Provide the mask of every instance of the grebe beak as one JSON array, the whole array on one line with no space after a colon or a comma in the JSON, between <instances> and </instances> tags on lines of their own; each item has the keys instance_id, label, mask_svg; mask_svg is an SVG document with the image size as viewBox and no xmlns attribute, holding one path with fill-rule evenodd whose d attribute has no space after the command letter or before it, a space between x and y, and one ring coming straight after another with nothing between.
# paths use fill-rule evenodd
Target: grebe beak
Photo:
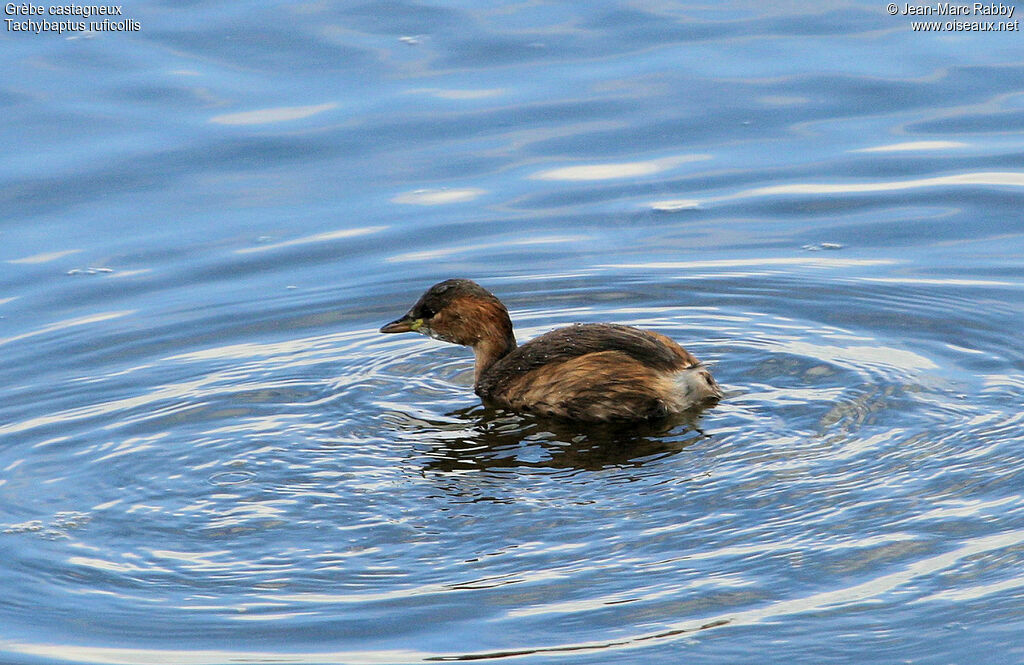
<instances>
[{"instance_id":1,"label":"grebe beak","mask_svg":"<svg viewBox=\"0 0 1024 665\"><path fill-rule=\"evenodd\" d=\"M423 319L415 319L407 314L401 318L387 324L380 329L380 333L398 333L416 331L423 325Z\"/></svg>"}]
</instances>

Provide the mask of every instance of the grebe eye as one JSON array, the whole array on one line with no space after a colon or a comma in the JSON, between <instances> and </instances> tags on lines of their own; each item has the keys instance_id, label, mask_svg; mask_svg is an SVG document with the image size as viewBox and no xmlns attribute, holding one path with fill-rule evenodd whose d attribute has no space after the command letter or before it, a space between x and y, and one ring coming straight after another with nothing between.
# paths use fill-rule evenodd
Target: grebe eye
<instances>
[{"instance_id":1,"label":"grebe eye","mask_svg":"<svg viewBox=\"0 0 1024 665\"><path fill-rule=\"evenodd\" d=\"M436 313L430 306L424 306L420 309L418 318L429 319L434 317Z\"/></svg>"}]
</instances>

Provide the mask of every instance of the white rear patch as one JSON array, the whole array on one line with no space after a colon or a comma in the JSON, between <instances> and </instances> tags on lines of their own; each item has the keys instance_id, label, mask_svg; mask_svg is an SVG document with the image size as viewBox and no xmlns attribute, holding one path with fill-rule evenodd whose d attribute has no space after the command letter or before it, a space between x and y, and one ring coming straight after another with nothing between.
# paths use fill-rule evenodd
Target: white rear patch
<instances>
[{"instance_id":1,"label":"white rear patch","mask_svg":"<svg viewBox=\"0 0 1024 665\"><path fill-rule=\"evenodd\" d=\"M675 399L673 403L667 405L671 411L683 411L703 403L711 399L721 398L722 392L706 368L699 366L674 373L668 376L674 385L674 389L670 392Z\"/></svg>"}]
</instances>

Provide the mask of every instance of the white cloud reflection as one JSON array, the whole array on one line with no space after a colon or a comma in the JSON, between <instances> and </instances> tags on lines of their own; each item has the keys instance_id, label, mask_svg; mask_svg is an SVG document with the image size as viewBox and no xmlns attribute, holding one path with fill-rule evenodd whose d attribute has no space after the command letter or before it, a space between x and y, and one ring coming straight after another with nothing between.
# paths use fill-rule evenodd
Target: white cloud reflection
<instances>
[{"instance_id":1,"label":"white cloud reflection","mask_svg":"<svg viewBox=\"0 0 1024 665\"><path fill-rule=\"evenodd\" d=\"M6 262L16 264L39 264L48 262L83 251L79 249L72 249L38 254L17 259L11 259Z\"/></svg>"},{"instance_id":2,"label":"white cloud reflection","mask_svg":"<svg viewBox=\"0 0 1024 665\"><path fill-rule=\"evenodd\" d=\"M967 143L952 141L912 141L853 150L850 152L894 152L923 151L949 149L968 147Z\"/></svg>"},{"instance_id":3,"label":"white cloud reflection","mask_svg":"<svg viewBox=\"0 0 1024 665\"><path fill-rule=\"evenodd\" d=\"M408 91L411 94L426 94L437 98L449 100L470 100L490 98L501 96L506 93L505 89L500 88L482 89L451 89L429 88L421 88Z\"/></svg>"},{"instance_id":4,"label":"white cloud reflection","mask_svg":"<svg viewBox=\"0 0 1024 665\"><path fill-rule=\"evenodd\" d=\"M540 171L530 176L532 179L562 181L592 181L646 176L656 174L686 163L711 159L711 155L705 154L690 154L645 161L614 163L605 163L578 165L557 168Z\"/></svg>"},{"instance_id":5,"label":"white cloud reflection","mask_svg":"<svg viewBox=\"0 0 1024 665\"><path fill-rule=\"evenodd\" d=\"M700 207L700 201L695 199L678 199L674 200L655 201L651 206L654 210L665 212L674 212L684 210L692 210Z\"/></svg>"},{"instance_id":6,"label":"white cloud reflection","mask_svg":"<svg viewBox=\"0 0 1024 665\"><path fill-rule=\"evenodd\" d=\"M215 116L210 119L211 123L226 125L261 125L307 118L322 112L336 108L336 102L317 105L297 107L282 107L262 109L250 111L225 114Z\"/></svg>"},{"instance_id":7,"label":"white cloud reflection","mask_svg":"<svg viewBox=\"0 0 1024 665\"><path fill-rule=\"evenodd\" d=\"M106 321L134 314L136 310L123 310L117 311L104 312L86 316L67 319L43 326L33 331L9 337L0 338L0 346L13 342L73 327Z\"/></svg>"},{"instance_id":8,"label":"white cloud reflection","mask_svg":"<svg viewBox=\"0 0 1024 665\"><path fill-rule=\"evenodd\" d=\"M235 253L242 254L274 250L286 247L324 242L376 233L385 230L387 226L370 226L326 232L279 242L248 247L235 250Z\"/></svg>"},{"instance_id":9,"label":"white cloud reflection","mask_svg":"<svg viewBox=\"0 0 1024 665\"><path fill-rule=\"evenodd\" d=\"M662 269L677 270L699 268L732 268L755 267L789 265L804 265L820 267L845 267L891 265L899 262L891 259L865 259L831 258L817 256L795 257L760 258L746 259L729 259L694 261L664 262L630 263L611 264L596 266L600 268L631 269Z\"/></svg>"},{"instance_id":10,"label":"white cloud reflection","mask_svg":"<svg viewBox=\"0 0 1024 665\"><path fill-rule=\"evenodd\" d=\"M441 205L471 201L486 193L486 190L472 188L458 189L425 189L415 190L397 195L390 200L395 203L411 205Z\"/></svg>"},{"instance_id":11,"label":"white cloud reflection","mask_svg":"<svg viewBox=\"0 0 1024 665\"><path fill-rule=\"evenodd\" d=\"M672 211L704 204L767 196L784 195L816 195L851 194L899 191L946 186L1001 186L1024 187L1024 172L981 172L979 173L966 173L908 180L882 181L855 183L798 183L754 188L740 191L734 194L700 200L675 200L655 201L648 204L653 210Z\"/></svg>"},{"instance_id":12,"label":"white cloud reflection","mask_svg":"<svg viewBox=\"0 0 1024 665\"><path fill-rule=\"evenodd\" d=\"M970 173L919 179L896 181L884 181L864 183L831 184L817 183L782 185L750 189L722 199L781 194L822 194L875 192L894 191L950 185L995 185L1024 187L1024 173L1010 172L991 172L987 173Z\"/></svg>"}]
</instances>

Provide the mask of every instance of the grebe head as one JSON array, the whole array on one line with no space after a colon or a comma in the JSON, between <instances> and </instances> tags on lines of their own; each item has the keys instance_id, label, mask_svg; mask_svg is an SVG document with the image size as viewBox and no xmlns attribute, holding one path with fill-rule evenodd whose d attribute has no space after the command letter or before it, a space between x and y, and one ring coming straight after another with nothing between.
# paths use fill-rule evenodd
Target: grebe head
<instances>
[{"instance_id":1,"label":"grebe head","mask_svg":"<svg viewBox=\"0 0 1024 665\"><path fill-rule=\"evenodd\" d=\"M418 332L446 342L475 347L482 342L515 348L515 341L507 309L494 295L471 280L461 279L448 279L429 288L404 316L382 327L380 333Z\"/></svg>"}]
</instances>

